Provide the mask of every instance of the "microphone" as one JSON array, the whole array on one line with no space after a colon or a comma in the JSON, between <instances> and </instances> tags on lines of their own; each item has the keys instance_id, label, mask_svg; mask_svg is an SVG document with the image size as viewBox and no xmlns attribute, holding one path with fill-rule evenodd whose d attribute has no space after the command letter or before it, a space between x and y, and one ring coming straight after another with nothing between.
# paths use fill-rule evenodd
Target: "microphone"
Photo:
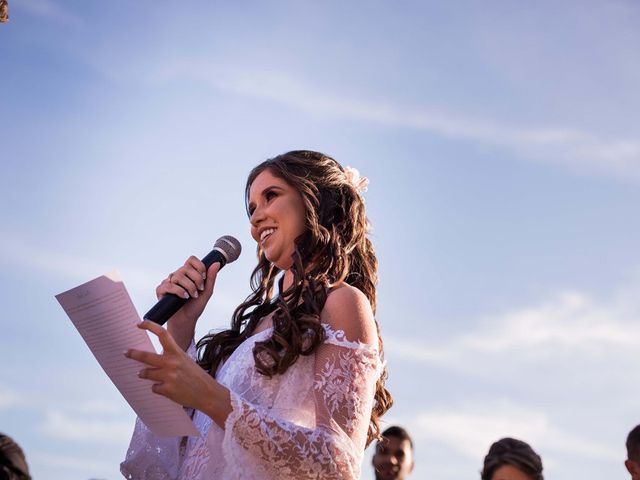
<instances>
[{"instance_id":1,"label":"microphone","mask_svg":"<svg viewBox=\"0 0 640 480\"><path fill-rule=\"evenodd\" d=\"M219 263L221 268L237 259L241 252L241 244L235 237L226 235L221 237L216 241L212 250L201 260L207 269L214 263ZM174 294L169 293L164 296L145 314L143 318L154 322L160 325L164 325L189 299L182 298Z\"/></svg>"}]
</instances>

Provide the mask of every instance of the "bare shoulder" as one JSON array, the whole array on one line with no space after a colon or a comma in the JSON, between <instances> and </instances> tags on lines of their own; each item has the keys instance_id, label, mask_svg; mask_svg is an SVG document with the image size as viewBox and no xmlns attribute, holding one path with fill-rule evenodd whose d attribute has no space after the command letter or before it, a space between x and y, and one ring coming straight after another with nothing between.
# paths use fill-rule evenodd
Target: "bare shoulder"
<instances>
[{"instance_id":1,"label":"bare shoulder","mask_svg":"<svg viewBox=\"0 0 640 480\"><path fill-rule=\"evenodd\" d=\"M352 341L359 341L368 344L377 344L377 332L373 312L369 301L365 294L357 288L347 284L343 284L331 291L327 299L321 315L322 322L328 324L335 330L343 330L347 338Z\"/></svg>"}]
</instances>

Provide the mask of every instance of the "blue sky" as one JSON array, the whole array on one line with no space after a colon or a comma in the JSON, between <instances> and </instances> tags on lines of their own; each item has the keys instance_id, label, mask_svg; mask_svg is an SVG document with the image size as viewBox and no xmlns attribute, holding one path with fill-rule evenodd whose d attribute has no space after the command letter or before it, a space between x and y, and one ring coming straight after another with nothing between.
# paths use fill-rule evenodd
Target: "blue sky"
<instances>
[{"instance_id":1,"label":"blue sky","mask_svg":"<svg viewBox=\"0 0 640 480\"><path fill-rule=\"evenodd\" d=\"M134 418L54 299L55 294L116 268L120 270L139 313L153 305L155 284L191 254L204 255L220 235L234 234L244 245L243 256L221 274L215 295L197 330L199 335L228 323L233 308L246 296L254 258L242 197L246 175L257 162L290 149L307 148L326 152L370 178L366 200L380 263L379 320L386 343L390 388L397 402L385 420L405 425L416 438L416 478L455 479L476 477L489 444L504 435L527 439L543 457L548 478L558 480L624 478L624 437L640 420L635 369L639 341L640 227L635 209L640 199L640 58L640 7L633 1L506 2L283 2L191 2L187 5L159 5L155 2L10 1L10 23L0 25L0 130L2 173L0 180L0 300L5 307L0 345L5 367L0 372L0 429L15 437L24 448L35 479L116 479ZM372 479L367 452L362 479Z\"/></svg>"}]
</instances>

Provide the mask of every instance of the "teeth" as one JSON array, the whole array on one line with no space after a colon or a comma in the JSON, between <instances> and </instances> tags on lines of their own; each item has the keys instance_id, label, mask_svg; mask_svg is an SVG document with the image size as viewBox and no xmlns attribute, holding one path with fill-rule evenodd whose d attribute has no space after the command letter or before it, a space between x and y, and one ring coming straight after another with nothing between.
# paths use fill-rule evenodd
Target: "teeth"
<instances>
[{"instance_id":1,"label":"teeth","mask_svg":"<svg viewBox=\"0 0 640 480\"><path fill-rule=\"evenodd\" d=\"M260 240L261 241L262 241L269 235L275 231L275 229L274 228L270 228L265 230L261 233Z\"/></svg>"}]
</instances>

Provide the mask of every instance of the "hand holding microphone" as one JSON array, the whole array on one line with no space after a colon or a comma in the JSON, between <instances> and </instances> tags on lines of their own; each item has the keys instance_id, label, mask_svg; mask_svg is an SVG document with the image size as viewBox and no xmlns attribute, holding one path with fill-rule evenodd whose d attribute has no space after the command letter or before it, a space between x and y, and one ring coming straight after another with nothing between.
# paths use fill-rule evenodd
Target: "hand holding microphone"
<instances>
[{"instance_id":1,"label":"hand holding microphone","mask_svg":"<svg viewBox=\"0 0 640 480\"><path fill-rule=\"evenodd\" d=\"M235 261L241 253L241 246L237 239L231 236L223 236L215 242L213 250L201 260L193 256L188 259L183 266L173 273L158 286L156 291L159 301L144 316L144 320L150 320L160 325L164 324L179 311L184 319L195 322L202 312L212 294L216 276L218 270L228 263ZM220 265L216 269L215 265Z\"/></svg>"}]
</instances>

